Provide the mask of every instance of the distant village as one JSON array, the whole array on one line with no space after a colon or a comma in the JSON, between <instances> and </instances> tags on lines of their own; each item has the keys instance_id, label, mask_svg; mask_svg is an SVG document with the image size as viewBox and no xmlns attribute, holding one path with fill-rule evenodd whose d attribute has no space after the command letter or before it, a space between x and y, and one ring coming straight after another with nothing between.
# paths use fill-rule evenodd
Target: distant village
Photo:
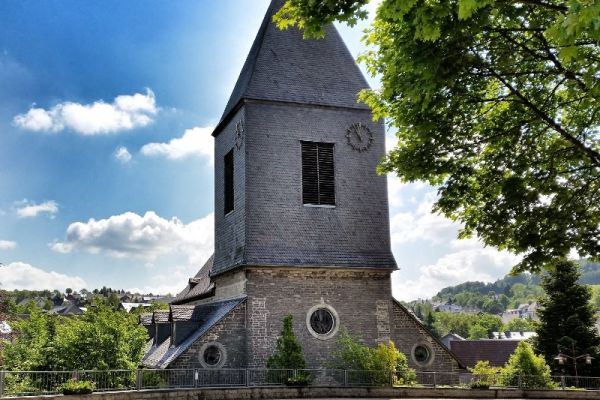
<instances>
[{"instance_id":1,"label":"distant village","mask_svg":"<svg viewBox=\"0 0 600 400\"><path fill-rule=\"evenodd\" d=\"M41 310L49 315L66 316L75 316L83 314L98 301L109 305L115 310L127 312L142 312L168 308L168 304L173 298L169 295L161 295L133 293L121 289L117 290L110 288L104 287L90 291L85 289L78 291L67 288L64 293L57 290L31 291L27 290L1 291L2 297L3 314L12 318L26 318L33 308ZM9 321L0 317L0 339L11 339L14 333Z\"/></svg>"}]
</instances>

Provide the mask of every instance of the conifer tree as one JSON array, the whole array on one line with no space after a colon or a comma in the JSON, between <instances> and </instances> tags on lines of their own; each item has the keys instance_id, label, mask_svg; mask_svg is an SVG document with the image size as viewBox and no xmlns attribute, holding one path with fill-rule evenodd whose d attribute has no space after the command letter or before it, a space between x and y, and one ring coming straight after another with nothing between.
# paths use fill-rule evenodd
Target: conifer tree
<instances>
[{"instance_id":1,"label":"conifer tree","mask_svg":"<svg viewBox=\"0 0 600 400\"><path fill-rule=\"evenodd\" d=\"M579 375L595 375L600 371L599 364L598 347L600 343L600 338L594 325L595 321L595 311L590 302L591 296L590 288L577 282L580 275L577 264L567 261L562 261L555 264L542 279L542 285L547 295L540 300L540 308L538 312L540 320L537 330L536 348L538 352L542 354L555 373L568 374L573 374L573 367L572 360L568 360L564 365L559 365L554 359L560 351L570 356L577 356L588 353L597 358L591 366L580 362L578 369ZM570 342L574 343L573 350Z\"/></svg>"},{"instance_id":2,"label":"conifer tree","mask_svg":"<svg viewBox=\"0 0 600 400\"><path fill-rule=\"evenodd\" d=\"M293 331L293 318L291 314L289 314L283 317L283 326L280 337L277 340L275 351L273 355L267 360L267 367L270 369L305 369L306 365L303 354L301 345L298 341Z\"/></svg>"}]
</instances>

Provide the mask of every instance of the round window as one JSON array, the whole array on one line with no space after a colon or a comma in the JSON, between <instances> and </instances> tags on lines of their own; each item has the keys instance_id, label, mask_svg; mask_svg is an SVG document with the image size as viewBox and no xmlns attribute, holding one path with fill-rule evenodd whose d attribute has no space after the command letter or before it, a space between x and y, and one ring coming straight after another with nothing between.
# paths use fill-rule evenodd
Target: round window
<instances>
[{"instance_id":1,"label":"round window","mask_svg":"<svg viewBox=\"0 0 600 400\"><path fill-rule=\"evenodd\" d=\"M413 358L416 363L423 365L427 365L432 361L433 355L432 351L428 346L421 344L417 344L413 349Z\"/></svg>"},{"instance_id":2,"label":"round window","mask_svg":"<svg viewBox=\"0 0 600 400\"><path fill-rule=\"evenodd\" d=\"M319 339L324 340L332 338L337 332L339 328L339 319L336 311L329 305L322 303L314 306L309 309L306 316L306 324L309 331L313 336Z\"/></svg>"},{"instance_id":3,"label":"round window","mask_svg":"<svg viewBox=\"0 0 600 400\"><path fill-rule=\"evenodd\" d=\"M217 342L210 342L204 344L201 348L199 352L199 361L203 368L221 368L226 362L227 354L223 345Z\"/></svg>"},{"instance_id":4,"label":"round window","mask_svg":"<svg viewBox=\"0 0 600 400\"><path fill-rule=\"evenodd\" d=\"M205 363L210 366L216 366L219 362L221 358L221 353L219 348L215 345L212 345L207 347L204 351L203 358Z\"/></svg>"},{"instance_id":5,"label":"round window","mask_svg":"<svg viewBox=\"0 0 600 400\"><path fill-rule=\"evenodd\" d=\"M322 335L326 335L332 331L334 327L334 318L330 311L324 308L321 308L314 311L310 317L310 324L312 328L317 334Z\"/></svg>"}]
</instances>

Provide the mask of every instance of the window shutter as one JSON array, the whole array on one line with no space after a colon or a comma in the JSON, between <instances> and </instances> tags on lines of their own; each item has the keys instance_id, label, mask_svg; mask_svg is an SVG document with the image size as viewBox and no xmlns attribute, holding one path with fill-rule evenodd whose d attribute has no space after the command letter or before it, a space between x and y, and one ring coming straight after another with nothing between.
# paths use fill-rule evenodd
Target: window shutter
<instances>
[{"instance_id":1,"label":"window shutter","mask_svg":"<svg viewBox=\"0 0 600 400\"><path fill-rule=\"evenodd\" d=\"M320 205L335 205L335 190L334 167L333 144L328 143L306 142L301 142L302 160L302 182L303 204Z\"/></svg>"},{"instance_id":2,"label":"window shutter","mask_svg":"<svg viewBox=\"0 0 600 400\"><path fill-rule=\"evenodd\" d=\"M318 204L319 200L318 181L318 160L317 143L311 142L302 142L302 180L303 204Z\"/></svg>"},{"instance_id":3,"label":"window shutter","mask_svg":"<svg viewBox=\"0 0 600 400\"><path fill-rule=\"evenodd\" d=\"M324 205L335 205L335 190L334 167L333 144L319 143L318 146L318 161L319 183L319 204Z\"/></svg>"}]
</instances>

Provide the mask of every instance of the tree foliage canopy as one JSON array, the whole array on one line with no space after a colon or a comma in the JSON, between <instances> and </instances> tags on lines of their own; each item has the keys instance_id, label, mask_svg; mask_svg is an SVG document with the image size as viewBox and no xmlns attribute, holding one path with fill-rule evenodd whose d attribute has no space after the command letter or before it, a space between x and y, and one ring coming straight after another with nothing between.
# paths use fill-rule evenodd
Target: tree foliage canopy
<instances>
[{"instance_id":1,"label":"tree foliage canopy","mask_svg":"<svg viewBox=\"0 0 600 400\"><path fill-rule=\"evenodd\" d=\"M36 371L53 370L98 369L134 369L138 367L142 357L143 348L147 340L146 329L138 323L136 316L122 312L116 312L104 305L98 304L83 315L71 318L48 315L34 308L27 319L12 322L13 327L18 333L14 342L6 344L4 366L8 370L32 370Z\"/></svg>"},{"instance_id":2,"label":"tree foliage canopy","mask_svg":"<svg viewBox=\"0 0 600 400\"><path fill-rule=\"evenodd\" d=\"M381 172L395 172L404 181L425 181L440 188L434 210L465 225L460 236L476 235L486 244L524 255L514 271L536 270L576 249L583 256L599 257L600 247L600 4L592 0L383 0L364 39L370 50L361 57L370 73L381 78L382 88L363 92L360 97L373 109L375 118L385 117L397 131L398 145L388 154L381 167ZM345 1L289 0L274 18L281 28L299 24L307 36L323 35L322 25L335 20L353 23L364 15L365 0Z\"/></svg>"}]
</instances>

